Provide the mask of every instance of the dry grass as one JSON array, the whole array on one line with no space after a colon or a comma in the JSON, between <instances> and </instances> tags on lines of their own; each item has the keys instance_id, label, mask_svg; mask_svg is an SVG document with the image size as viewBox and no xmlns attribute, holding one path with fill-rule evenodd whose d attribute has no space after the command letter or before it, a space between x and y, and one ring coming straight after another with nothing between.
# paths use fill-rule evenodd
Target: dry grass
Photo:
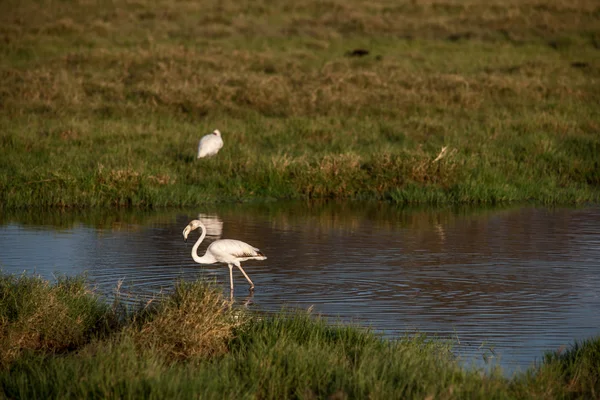
<instances>
[{"instance_id":1,"label":"dry grass","mask_svg":"<svg viewBox=\"0 0 600 400\"><path fill-rule=\"evenodd\" d=\"M10 0L0 6L0 148L6 156L0 159L0 204L10 208L37 206L135 206L188 205L224 199L315 197L397 199L450 202L494 202L501 199L576 202L598 200L598 104L600 100L600 9L596 0L535 0L341 1L272 2L139 0L39 2ZM224 134L225 146L217 159L194 163L193 150L202 134L219 127ZM432 164L443 146L448 146L456 152Z\"/></svg>"},{"instance_id":2,"label":"dry grass","mask_svg":"<svg viewBox=\"0 0 600 400\"><path fill-rule=\"evenodd\" d=\"M510 379L503 378L497 371L487 374L476 370L462 368L452 354L450 344L419 336L389 341L357 327L333 326L304 312L271 314L253 318L232 308L215 289L200 282L178 284L173 294L132 314L124 313L116 324L114 308L99 305L96 297L84 289L81 279L63 280L54 285L35 277L16 277L0 275L0 397L13 398L256 398L432 398L463 399L596 398L599 390L600 340L596 338L576 345L566 351L548 355L542 364Z\"/></svg>"},{"instance_id":3,"label":"dry grass","mask_svg":"<svg viewBox=\"0 0 600 400\"><path fill-rule=\"evenodd\" d=\"M53 3L48 8L24 1L4 9L2 36L15 67L5 61L2 71L4 107L16 114L34 110L61 114L65 112L134 113L137 106L204 115L215 112L238 113L251 110L271 116L318 115L369 113L402 117L415 105L476 110L497 99L511 98L520 103L534 103L549 97L586 100L598 99L586 87L585 72L573 88L573 80L559 82L555 77L571 73L569 63L549 65L555 46L575 49L581 45L600 46L598 7L596 1L499 1L495 2L443 0L410 2L310 1L299 5L294 3L252 2L121 2L101 4L78 2ZM502 60L502 53L516 44L532 51L542 41L548 45L537 57L521 57L521 62ZM490 51L486 59L465 59L460 47L436 42L467 40ZM347 47L373 42L372 55L359 59L344 57L344 42ZM209 35L217 25L229 32L224 38ZM22 53L35 50L23 68L14 58L28 60ZM498 56L492 49L504 47ZM101 25L109 32L97 31ZM587 66L597 70L599 65Z\"/></svg>"},{"instance_id":4,"label":"dry grass","mask_svg":"<svg viewBox=\"0 0 600 400\"><path fill-rule=\"evenodd\" d=\"M244 313L238 309L233 309L231 303L224 299L222 293L215 288L203 285L181 282L176 285L174 293L160 301L157 309L153 309L147 314L143 313L139 320L126 330L124 334L131 337L140 349L150 350L159 354L171 361L194 360L200 360L225 354L228 350L227 344L233 337L234 329L248 321Z\"/></svg>"},{"instance_id":5,"label":"dry grass","mask_svg":"<svg viewBox=\"0 0 600 400\"><path fill-rule=\"evenodd\" d=\"M9 365L25 352L44 354L65 353L83 348L96 338L119 335L135 344L142 355L149 351L170 362L186 360L201 360L225 354L236 328L248 322L248 316L225 299L220 291L204 283L178 283L172 293L147 304L141 310L133 310L126 307L117 300L111 307L103 303L96 295L87 289L83 279L62 278L54 284L37 277L2 275L0 279L0 367Z\"/></svg>"},{"instance_id":6,"label":"dry grass","mask_svg":"<svg viewBox=\"0 0 600 400\"><path fill-rule=\"evenodd\" d=\"M81 279L61 279L55 286L39 278L17 277L2 275L0 279L0 366L8 365L25 351L36 351L50 353L62 353L73 350L89 342L96 333L101 334L105 326L110 323L111 317L107 310L86 288Z\"/></svg>"},{"instance_id":7,"label":"dry grass","mask_svg":"<svg viewBox=\"0 0 600 400\"><path fill-rule=\"evenodd\" d=\"M203 116L216 113L239 115L252 112L274 117L365 114L390 118L407 118L419 107L432 110L449 109L471 113L504 102L511 102L504 107L515 108L556 99L564 102L597 101L599 96L587 86L591 82L583 75L573 76L568 63L553 65L549 54L537 69L544 72L542 76L533 76L521 71L522 65L508 65L517 72L485 71L486 66L496 62L492 53L479 69L464 75L433 71L424 76L419 61L406 62L402 53L391 54L381 61L371 59L361 62L331 56L329 51L316 53L315 61L301 57L274 55L264 51L236 51L225 53L219 50L194 49L174 51L159 47L150 52L132 50L84 57L75 68L66 60L57 59L50 65L39 65L27 70L10 70L2 76L5 87L3 106L11 114L16 115L31 112L53 115L79 114L88 115L135 115L139 108ZM275 76L255 68L268 57L275 58L271 63L278 72ZM200 63L204 57L210 57L225 70L216 73ZM448 54L448 69L459 67L461 54ZM104 68L104 73L90 74L89 69ZM569 80L556 79L561 75L572 76Z\"/></svg>"}]
</instances>

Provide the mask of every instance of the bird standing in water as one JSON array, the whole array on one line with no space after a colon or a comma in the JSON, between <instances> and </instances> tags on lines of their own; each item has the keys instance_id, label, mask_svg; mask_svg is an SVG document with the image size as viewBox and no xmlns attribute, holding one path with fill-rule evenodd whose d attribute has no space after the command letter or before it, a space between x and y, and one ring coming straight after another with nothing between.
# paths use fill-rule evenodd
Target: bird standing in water
<instances>
[{"instance_id":1,"label":"bird standing in water","mask_svg":"<svg viewBox=\"0 0 600 400\"><path fill-rule=\"evenodd\" d=\"M201 158L213 156L217 154L219 150L223 147L223 142L220 131L216 128L212 133L204 136L201 139L198 146L198 153L197 158Z\"/></svg>"},{"instance_id":2,"label":"bird standing in water","mask_svg":"<svg viewBox=\"0 0 600 400\"><path fill-rule=\"evenodd\" d=\"M194 261L200 264L205 264L224 263L228 265L230 273L230 289L233 294L233 277L232 270L234 264L243 274L250 285L250 291L254 291L254 285L246 273L241 266L241 261L254 260L265 260L267 257L258 249L242 241L231 239L223 239L217 240L211 243L202 257L198 256L197 251L200 244L206 236L206 229L203 223L199 220L192 220L183 231L184 240L187 241L189 233L200 227L202 232L198 241L194 244L191 254Z\"/></svg>"}]
</instances>

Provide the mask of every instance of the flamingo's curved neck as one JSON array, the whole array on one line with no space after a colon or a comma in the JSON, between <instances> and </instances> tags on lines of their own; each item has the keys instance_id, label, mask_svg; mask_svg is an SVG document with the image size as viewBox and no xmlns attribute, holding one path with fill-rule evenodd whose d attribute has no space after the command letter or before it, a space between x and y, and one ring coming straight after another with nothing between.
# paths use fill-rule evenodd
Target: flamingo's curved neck
<instances>
[{"instance_id":1,"label":"flamingo's curved neck","mask_svg":"<svg viewBox=\"0 0 600 400\"><path fill-rule=\"evenodd\" d=\"M202 232L199 238L194 245L191 252L193 260L197 263L204 264L212 264L216 262L215 258L207 252L201 258L197 253L199 246L204 239L206 235L206 230L203 224L199 226Z\"/></svg>"}]
</instances>

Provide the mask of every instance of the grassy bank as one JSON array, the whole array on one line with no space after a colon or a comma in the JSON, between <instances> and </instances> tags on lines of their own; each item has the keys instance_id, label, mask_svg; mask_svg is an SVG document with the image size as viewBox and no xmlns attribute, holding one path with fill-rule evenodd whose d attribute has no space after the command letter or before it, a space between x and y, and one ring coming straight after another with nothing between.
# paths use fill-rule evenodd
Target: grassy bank
<instances>
[{"instance_id":1,"label":"grassy bank","mask_svg":"<svg viewBox=\"0 0 600 400\"><path fill-rule=\"evenodd\" d=\"M547 203L576 203L600 200L600 49L600 11L595 0L566 0L394 2L332 1L279 2L261 1L102 1L98 2L10 0L0 4L0 207L183 206L227 200L302 198L383 199L399 203L492 203L530 200ZM226 147L214 159L196 161L195 151L199 137L217 127L222 131ZM355 49L369 50L365 56L353 55ZM446 145L443 158L435 160Z\"/></svg>"},{"instance_id":2,"label":"grassy bank","mask_svg":"<svg viewBox=\"0 0 600 400\"><path fill-rule=\"evenodd\" d=\"M563 353L548 354L542 364L510 379L503 378L500 373L483 374L479 371L461 368L452 354L450 344L417 337L386 341L369 332L354 327L328 325L321 319L302 313L259 316L229 304L220 293L201 283L180 283L171 295L137 308L127 308L117 304L107 305L86 289L83 279L61 279L54 285L35 277L1 275L0 283L0 394L10 399L29 398L371 398L377 399L400 398L598 398L600 391L600 339L595 339L582 343Z\"/></svg>"}]
</instances>

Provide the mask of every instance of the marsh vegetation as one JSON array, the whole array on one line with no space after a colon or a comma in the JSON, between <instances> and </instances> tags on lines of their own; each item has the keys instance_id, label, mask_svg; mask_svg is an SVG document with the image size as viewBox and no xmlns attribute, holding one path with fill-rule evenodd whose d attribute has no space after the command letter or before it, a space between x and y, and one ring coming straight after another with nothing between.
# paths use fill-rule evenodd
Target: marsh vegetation
<instances>
[{"instance_id":1,"label":"marsh vegetation","mask_svg":"<svg viewBox=\"0 0 600 400\"><path fill-rule=\"evenodd\" d=\"M452 0L400 2L323 1L287 2L187 1L45 2L8 0L0 4L0 77L0 203L2 207L185 206L214 201L293 198L380 199L398 203L492 203L518 201L561 203L598 201L600 190L599 81L600 13L596 0L456 1ZM218 127L226 144L217 157L199 162L194 158L199 138ZM447 152L436 160L444 146Z\"/></svg>"},{"instance_id":2,"label":"marsh vegetation","mask_svg":"<svg viewBox=\"0 0 600 400\"><path fill-rule=\"evenodd\" d=\"M117 300L112 304L107 304L90 291L82 278L61 278L53 284L38 277L17 276L4 274L0 276L0 394L8 398L116 398L131 397L158 398L381 398L595 398L599 394L600 341L595 339L580 343L561 353L549 353L541 364L508 379L497 370L487 373L461 367L452 352L452 343L419 336L403 337L390 341L358 327L327 324L317 316L291 311L259 316L225 300L219 290L200 282L178 284L170 294L135 307L125 306Z\"/></svg>"},{"instance_id":3,"label":"marsh vegetation","mask_svg":"<svg viewBox=\"0 0 600 400\"><path fill-rule=\"evenodd\" d=\"M595 0L341 1L274 2L270 1L61 1L5 0L0 6L0 209L121 206L147 207L189 206L218 201L284 199L373 199L399 203L500 203L507 202L576 203L600 201L600 83L600 8ZM0 282L0 389L7 398L162 397L243 398L588 398L599 397L600 342L596 338L561 353L549 354L541 365L512 378L461 368L453 355L451 344L412 336L389 342L356 327L327 325L323 320L300 313L257 317L227 303L214 289L200 284L180 284L170 296L136 308L104 303L78 278L64 278L53 285L38 278L1 275ZM226 143L217 157L196 161L197 140L217 127Z\"/></svg>"}]
</instances>

